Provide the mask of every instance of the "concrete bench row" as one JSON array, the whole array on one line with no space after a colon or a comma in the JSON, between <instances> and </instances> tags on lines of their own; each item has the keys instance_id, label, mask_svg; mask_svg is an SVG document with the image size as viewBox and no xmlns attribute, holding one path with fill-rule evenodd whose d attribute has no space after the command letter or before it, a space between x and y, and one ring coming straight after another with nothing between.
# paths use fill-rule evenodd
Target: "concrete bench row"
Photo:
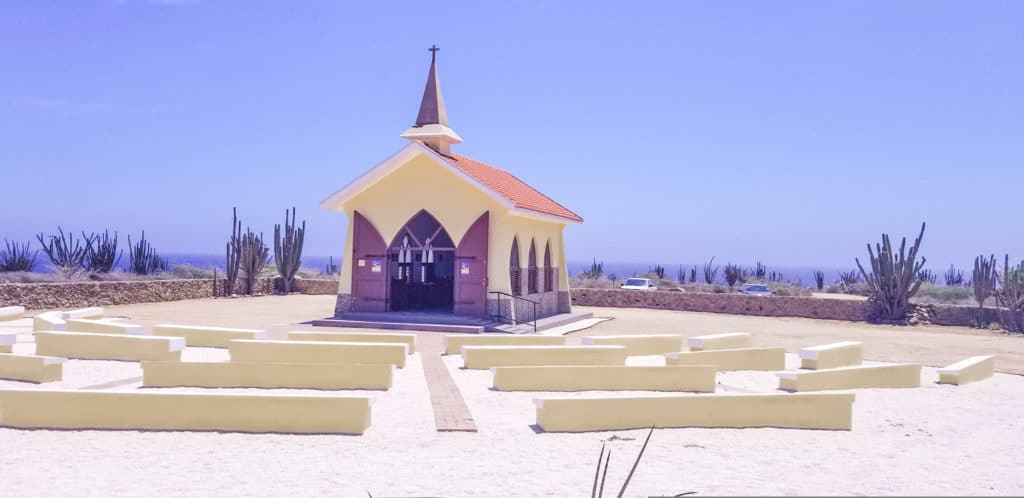
<instances>
[{"instance_id":1,"label":"concrete bench row","mask_svg":"<svg viewBox=\"0 0 1024 498\"><path fill-rule=\"evenodd\" d=\"M341 342L391 343L406 344L408 354L412 354L415 352L416 340L416 334L400 333L369 333L294 331L288 333L288 339L298 341Z\"/></svg>"},{"instance_id":2,"label":"concrete bench row","mask_svg":"<svg viewBox=\"0 0 1024 498\"><path fill-rule=\"evenodd\" d=\"M505 366L540 366L563 365L613 365L624 366L627 354L627 347L598 345L590 346L540 345L536 346L462 346L462 355L465 369L486 369Z\"/></svg>"},{"instance_id":3,"label":"concrete bench row","mask_svg":"<svg viewBox=\"0 0 1024 498\"><path fill-rule=\"evenodd\" d=\"M793 394L720 394L698 395L656 395L613 397L569 398L543 398L535 399L537 425L546 432L572 432L618 430L652 427L666 428L679 427L730 428L770 427L781 428L850 430L852 426L852 407L855 397L850 393L797 393Z\"/></svg>"},{"instance_id":4,"label":"concrete bench row","mask_svg":"<svg viewBox=\"0 0 1024 498\"><path fill-rule=\"evenodd\" d=\"M371 425L371 401L368 397L330 394L289 394L207 393L75 390L9 390L0 390L0 426L14 428L212 431L342 434L363 434Z\"/></svg>"},{"instance_id":5,"label":"concrete bench row","mask_svg":"<svg viewBox=\"0 0 1024 498\"><path fill-rule=\"evenodd\" d=\"M500 391L583 391L590 390L613 391L673 391L714 393L716 385L716 367L708 365L689 366L522 366L493 368L493 389Z\"/></svg>"},{"instance_id":6,"label":"concrete bench row","mask_svg":"<svg viewBox=\"0 0 1024 498\"><path fill-rule=\"evenodd\" d=\"M64 358L22 354L0 353L0 379L36 383L53 382L62 380Z\"/></svg>"},{"instance_id":7,"label":"concrete bench row","mask_svg":"<svg viewBox=\"0 0 1024 498\"><path fill-rule=\"evenodd\" d=\"M13 333L7 333L5 334L0 334L0 353L10 353L13 351L13 347L16 342L17 335Z\"/></svg>"},{"instance_id":8,"label":"concrete bench row","mask_svg":"<svg viewBox=\"0 0 1024 498\"><path fill-rule=\"evenodd\" d=\"M732 349L710 350L670 353L665 354L666 365L715 365L719 371L749 370L766 371L776 371L785 369L785 348L743 348L741 349Z\"/></svg>"},{"instance_id":9,"label":"concrete bench row","mask_svg":"<svg viewBox=\"0 0 1024 498\"><path fill-rule=\"evenodd\" d=\"M3 307L0 307L0 321L9 321L19 319L25 313L25 308L21 306L7 306Z\"/></svg>"},{"instance_id":10,"label":"concrete bench row","mask_svg":"<svg viewBox=\"0 0 1024 498\"><path fill-rule=\"evenodd\" d=\"M40 355L82 359L136 361L150 360L163 361L178 361L185 346L185 339L178 337L160 337L139 335L107 334L76 332L37 332L35 336L36 354Z\"/></svg>"},{"instance_id":11,"label":"concrete bench row","mask_svg":"<svg viewBox=\"0 0 1024 498\"><path fill-rule=\"evenodd\" d=\"M393 365L385 363L371 364L336 364L256 362L180 362L146 361L141 363L143 370L143 387L257 388L321 389L326 390L354 389L387 390L392 386Z\"/></svg>"},{"instance_id":12,"label":"concrete bench row","mask_svg":"<svg viewBox=\"0 0 1024 498\"><path fill-rule=\"evenodd\" d=\"M921 366L914 364L886 364L888 365L843 367L810 371L778 372L779 384L779 389L794 392L829 390L875 388L915 388L921 386Z\"/></svg>"}]
</instances>

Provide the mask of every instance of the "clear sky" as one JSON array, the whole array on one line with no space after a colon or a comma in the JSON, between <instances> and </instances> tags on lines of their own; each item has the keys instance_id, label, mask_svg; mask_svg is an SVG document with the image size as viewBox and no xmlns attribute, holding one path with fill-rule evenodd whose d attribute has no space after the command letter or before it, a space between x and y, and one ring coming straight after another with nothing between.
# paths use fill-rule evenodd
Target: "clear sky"
<instances>
[{"instance_id":1,"label":"clear sky","mask_svg":"<svg viewBox=\"0 0 1024 498\"><path fill-rule=\"evenodd\" d=\"M399 136L415 119L429 63L428 46L439 45L439 71L451 124L466 142L453 150L505 168L582 215L586 223L567 227L569 260L697 262L716 255L718 261L846 266L883 232L913 236L922 220L930 223L923 252L935 266L967 265L978 251L1024 255L1024 2L818 2L311 2L196 0L5 1L0 27L0 237L28 240L38 231L116 229L123 235L142 231L163 252L219 253L228 237L232 205L245 223L268 234L293 204L308 223L307 255L341 255L346 220L342 214L318 211L318 202L405 144Z\"/></svg>"}]
</instances>

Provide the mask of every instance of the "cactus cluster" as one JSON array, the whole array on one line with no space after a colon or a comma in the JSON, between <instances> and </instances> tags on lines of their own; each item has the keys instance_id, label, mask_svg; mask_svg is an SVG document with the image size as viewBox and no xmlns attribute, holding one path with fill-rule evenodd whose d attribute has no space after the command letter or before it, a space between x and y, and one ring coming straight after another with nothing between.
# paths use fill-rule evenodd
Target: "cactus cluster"
<instances>
[{"instance_id":1,"label":"cactus cluster","mask_svg":"<svg viewBox=\"0 0 1024 498\"><path fill-rule=\"evenodd\" d=\"M120 260L122 255L118 250L118 239L116 230L112 238L106 229L102 235L95 236L94 241L88 253L84 262L85 268L89 271L101 273L107 273L111 271Z\"/></svg>"},{"instance_id":2,"label":"cactus cluster","mask_svg":"<svg viewBox=\"0 0 1024 498\"><path fill-rule=\"evenodd\" d=\"M305 225L305 220L300 227L296 227L295 209L293 206L290 222L287 209L285 213L285 222L283 236L280 225L275 225L274 232L274 259L279 274L284 281L284 293L289 294L295 276L301 265L301 255L304 241Z\"/></svg>"},{"instance_id":3,"label":"cactus cluster","mask_svg":"<svg viewBox=\"0 0 1024 498\"><path fill-rule=\"evenodd\" d=\"M0 272L31 272L34 268L38 251L30 252L30 246L27 242L21 245L5 239L5 248L0 251Z\"/></svg>"},{"instance_id":4,"label":"cactus cluster","mask_svg":"<svg viewBox=\"0 0 1024 498\"><path fill-rule=\"evenodd\" d=\"M910 308L910 300L917 292L922 284L921 273L927 258L917 259L926 225L922 223L920 232L908 252L906 245L906 238L903 238L898 251L894 251L887 234L882 234L882 244L876 244L874 251L871 244L866 244L870 258L871 272L867 272L859 259L854 259L870 291L870 299L873 306L873 318L880 321L893 322L905 322Z\"/></svg>"},{"instance_id":5,"label":"cactus cluster","mask_svg":"<svg viewBox=\"0 0 1024 498\"><path fill-rule=\"evenodd\" d=\"M129 256L128 270L138 275L148 275L168 270L168 264L167 260L159 256L156 251L145 238L145 233L143 230L141 238L136 244L132 244L130 235L128 236Z\"/></svg>"},{"instance_id":6,"label":"cactus cluster","mask_svg":"<svg viewBox=\"0 0 1024 498\"><path fill-rule=\"evenodd\" d=\"M996 301L999 308L1000 321L1005 329L1010 332L1024 332L1024 260L1016 266L1010 266L1008 254L1004 260L1004 270L1001 275L1001 279L997 279L998 284L995 293Z\"/></svg>"},{"instance_id":7,"label":"cactus cluster","mask_svg":"<svg viewBox=\"0 0 1024 498\"><path fill-rule=\"evenodd\" d=\"M59 235L51 235L47 241L42 233L38 234L37 238L44 253L49 259L54 270L64 278L72 278L85 270L85 261L90 252L95 241L95 235L86 235L83 231L81 240L75 238L73 233L65 234L61 227L57 227Z\"/></svg>"}]
</instances>

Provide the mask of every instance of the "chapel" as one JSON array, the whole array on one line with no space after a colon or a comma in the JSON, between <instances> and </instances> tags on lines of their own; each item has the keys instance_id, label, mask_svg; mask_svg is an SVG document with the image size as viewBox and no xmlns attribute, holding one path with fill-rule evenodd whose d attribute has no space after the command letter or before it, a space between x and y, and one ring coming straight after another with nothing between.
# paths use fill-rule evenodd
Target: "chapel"
<instances>
[{"instance_id":1,"label":"chapel","mask_svg":"<svg viewBox=\"0 0 1024 498\"><path fill-rule=\"evenodd\" d=\"M433 46L425 89L415 123L400 136L409 143L321 202L321 209L343 212L349 220L334 316L343 317L350 312L385 312L418 311L522 320L541 318L571 311L563 232L569 223L581 223L583 218L505 170L454 152L452 148L463 140L450 126L438 76L437 47Z\"/></svg>"}]
</instances>

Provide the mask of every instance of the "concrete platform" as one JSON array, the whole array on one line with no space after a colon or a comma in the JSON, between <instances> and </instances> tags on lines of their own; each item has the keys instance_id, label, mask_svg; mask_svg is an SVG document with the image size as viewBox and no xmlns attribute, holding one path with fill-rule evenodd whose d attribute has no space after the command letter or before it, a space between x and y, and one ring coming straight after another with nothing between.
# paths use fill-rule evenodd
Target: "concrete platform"
<instances>
[{"instance_id":1,"label":"concrete platform","mask_svg":"<svg viewBox=\"0 0 1024 498\"><path fill-rule=\"evenodd\" d=\"M395 365L399 368L405 368L408 347L404 344L381 343L297 341L245 340L233 340L229 345L229 352L232 361L250 362L348 364L369 363L379 363Z\"/></svg>"},{"instance_id":2,"label":"concrete platform","mask_svg":"<svg viewBox=\"0 0 1024 498\"><path fill-rule=\"evenodd\" d=\"M565 345L567 341L566 336L546 336L530 334L517 335L511 334L486 333L482 334L476 334L444 335L445 354L461 354L463 346L558 346Z\"/></svg>"},{"instance_id":3,"label":"concrete platform","mask_svg":"<svg viewBox=\"0 0 1024 498\"><path fill-rule=\"evenodd\" d=\"M785 366L785 348L742 348L740 349L729 349L672 353L665 354L666 360L666 365L715 365L719 371L734 371L743 370L772 371L783 370Z\"/></svg>"},{"instance_id":4,"label":"concrete platform","mask_svg":"<svg viewBox=\"0 0 1024 498\"><path fill-rule=\"evenodd\" d=\"M148 360L169 361L178 361L185 346L184 338L128 335L63 332L38 332L35 334L36 350L37 355L85 359L136 361Z\"/></svg>"},{"instance_id":5,"label":"concrete platform","mask_svg":"<svg viewBox=\"0 0 1024 498\"><path fill-rule=\"evenodd\" d=\"M259 329L248 329L190 325L161 324L152 327L152 335L157 336L184 337L187 345L195 347L206 347L227 348L231 340L238 339L266 339L266 331Z\"/></svg>"},{"instance_id":6,"label":"concrete platform","mask_svg":"<svg viewBox=\"0 0 1024 498\"><path fill-rule=\"evenodd\" d=\"M288 340L303 341L336 342L358 342L381 343L390 343L405 344L408 348L408 354L415 354L416 334L392 333L362 333L340 332L324 332L292 331L288 333Z\"/></svg>"},{"instance_id":7,"label":"concrete platform","mask_svg":"<svg viewBox=\"0 0 1024 498\"><path fill-rule=\"evenodd\" d=\"M67 360L64 358L33 355L11 354L0 354L0 379L39 383L61 381L63 376L63 363Z\"/></svg>"},{"instance_id":8,"label":"concrete platform","mask_svg":"<svg viewBox=\"0 0 1024 498\"><path fill-rule=\"evenodd\" d=\"M581 336L581 342L585 345L621 345L627 347L627 354L631 356L644 355L658 355L666 353L683 351L683 337L679 335L663 334L653 334L651 335L616 335L594 336Z\"/></svg>"},{"instance_id":9,"label":"concrete platform","mask_svg":"<svg viewBox=\"0 0 1024 498\"><path fill-rule=\"evenodd\" d=\"M828 369L860 365L863 360L863 343L854 341L844 341L800 349L799 354L801 362L801 368L814 370L823 369Z\"/></svg>"},{"instance_id":10,"label":"concrete platform","mask_svg":"<svg viewBox=\"0 0 1024 498\"><path fill-rule=\"evenodd\" d=\"M994 356L990 355L980 355L965 359L943 368L938 371L940 377L938 383L945 384L961 385L986 379L993 375L994 367Z\"/></svg>"}]
</instances>

